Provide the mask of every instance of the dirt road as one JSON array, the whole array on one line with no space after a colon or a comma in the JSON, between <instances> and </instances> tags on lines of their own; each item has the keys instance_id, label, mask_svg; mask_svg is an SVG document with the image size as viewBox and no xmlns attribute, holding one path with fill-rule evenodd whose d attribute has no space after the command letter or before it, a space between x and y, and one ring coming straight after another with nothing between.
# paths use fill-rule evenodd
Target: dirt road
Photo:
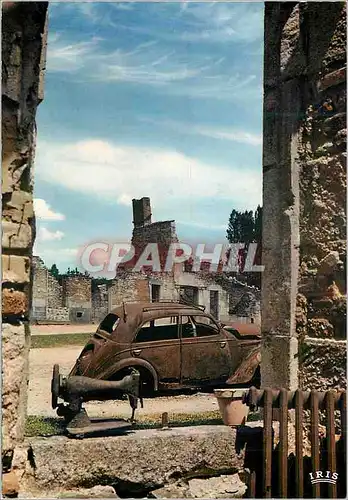
<instances>
[{"instance_id":1,"label":"dirt road","mask_svg":"<svg viewBox=\"0 0 348 500\"><path fill-rule=\"evenodd\" d=\"M58 363L60 366L60 370L63 375L68 374L81 350L80 345L60 348L32 349L30 352L30 372L28 406L28 415L38 415L50 417L56 417L56 412L51 407L51 397L50 388L53 364ZM197 413L218 410L218 405L215 397L211 394L197 394L189 396L185 395L167 397L161 397L145 400L143 409L139 408L138 412L145 415L160 413L166 411L171 415L177 413ZM109 418L118 416L123 417L130 417L130 408L127 401L108 401L106 402L93 402L85 405L88 414L92 417L104 417Z\"/></svg>"},{"instance_id":2,"label":"dirt road","mask_svg":"<svg viewBox=\"0 0 348 500\"><path fill-rule=\"evenodd\" d=\"M73 324L71 325L31 325L31 335L43 335L64 334L87 333L93 333L96 331L98 324Z\"/></svg>"}]
</instances>

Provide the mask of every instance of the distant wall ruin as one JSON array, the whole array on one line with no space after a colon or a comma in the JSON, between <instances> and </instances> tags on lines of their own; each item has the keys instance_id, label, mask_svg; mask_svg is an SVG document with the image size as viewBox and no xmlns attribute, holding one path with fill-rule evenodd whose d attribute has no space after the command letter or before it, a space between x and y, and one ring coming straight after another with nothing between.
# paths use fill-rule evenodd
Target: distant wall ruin
<instances>
[{"instance_id":1,"label":"distant wall ruin","mask_svg":"<svg viewBox=\"0 0 348 500\"><path fill-rule=\"evenodd\" d=\"M92 279L84 276L63 275L59 279L53 276L42 260L39 257L33 256L33 295L31 317L32 321L45 322L80 323L89 324L97 314L93 313L92 302L97 307L102 307L100 290L96 288L94 302L92 296ZM99 297L99 301L97 305L97 301L97 294Z\"/></svg>"}]
</instances>

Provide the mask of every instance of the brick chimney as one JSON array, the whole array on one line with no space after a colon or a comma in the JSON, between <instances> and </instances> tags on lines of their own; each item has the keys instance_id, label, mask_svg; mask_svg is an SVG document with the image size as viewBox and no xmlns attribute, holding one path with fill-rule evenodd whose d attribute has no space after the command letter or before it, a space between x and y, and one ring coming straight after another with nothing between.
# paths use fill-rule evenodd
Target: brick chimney
<instances>
[{"instance_id":1,"label":"brick chimney","mask_svg":"<svg viewBox=\"0 0 348 500\"><path fill-rule=\"evenodd\" d=\"M151 224L151 215L152 217L150 199L149 197L144 197L140 199L132 199L133 213L133 223L135 228L143 227L147 225Z\"/></svg>"}]
</instances>

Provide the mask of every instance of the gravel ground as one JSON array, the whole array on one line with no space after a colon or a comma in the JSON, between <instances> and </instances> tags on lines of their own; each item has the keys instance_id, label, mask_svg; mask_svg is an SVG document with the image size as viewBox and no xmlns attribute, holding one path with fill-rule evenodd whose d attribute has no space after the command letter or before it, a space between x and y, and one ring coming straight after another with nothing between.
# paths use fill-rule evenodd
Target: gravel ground
<instances>
[{"instance_id":1,"label":"gravel ground","mask_svg":"<svg viewBox=\"0 0 348 500\"><path fill-rule=\"evenodd\" d=\"M56 417L56 412L51 407L51 397L50 388L53 364L58 363L60 366L60 371L63 375L67 375L74 364L82 348L80 345L60 348L32 349L30 352L30 372L28 406L28 415L37 415L51 417ZM144 409L138 408L139 414L149 415L166 411L170 414L177 413L197 413L218 410L218 404L214 395L210 394L195 394L193 395L165 396L144 400ZM85 405L86 410L91 417L103 417L108 418L120 416L121 417L130 416L131 411L127 401L109 401L105 402L92 402Z\"/></svg>"}]
</instances>

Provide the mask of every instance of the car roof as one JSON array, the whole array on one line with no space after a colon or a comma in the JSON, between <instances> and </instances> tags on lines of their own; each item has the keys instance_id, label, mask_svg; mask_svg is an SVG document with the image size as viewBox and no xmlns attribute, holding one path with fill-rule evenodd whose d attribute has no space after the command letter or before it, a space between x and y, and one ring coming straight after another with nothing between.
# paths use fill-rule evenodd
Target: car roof
<instances>
[{"instance_id":1,"label":"car roof","mask_svg":"<svg viewBox=\"0 0 348 500\"><path fill-rule=\"evenodd\" d=\"M211 315L196 307L176 302L171 302L125 302L111 310L107 316L114 314L119 317L121 321L118 324L112 335L117 335L118 340L121 342L129 342L129 338L133 335L135 330L137 329L144 323L151 320L163 317L163 315L174 316L178 315L199 316L204 316L213 319ZM96 332L101 331L102 322Z\"/></svg>"},{"instance_id":2,"label":"car roof","mask_svg":"<svg viewBox=\"0 0 348 500\"><path fill-rule=\"evenodd\" d=\"M178 302L162 301L158 301L156 302L125 302L117 306L109 312L112 314L115 314L122 317L126 311L127 316L140 315L147 312L148 313L160 311L166 314L172 312L177 314L181 314L194 315L204 315L211 316L207 313L201 308L189 305Z\"/></svg>"}]
</instances>

